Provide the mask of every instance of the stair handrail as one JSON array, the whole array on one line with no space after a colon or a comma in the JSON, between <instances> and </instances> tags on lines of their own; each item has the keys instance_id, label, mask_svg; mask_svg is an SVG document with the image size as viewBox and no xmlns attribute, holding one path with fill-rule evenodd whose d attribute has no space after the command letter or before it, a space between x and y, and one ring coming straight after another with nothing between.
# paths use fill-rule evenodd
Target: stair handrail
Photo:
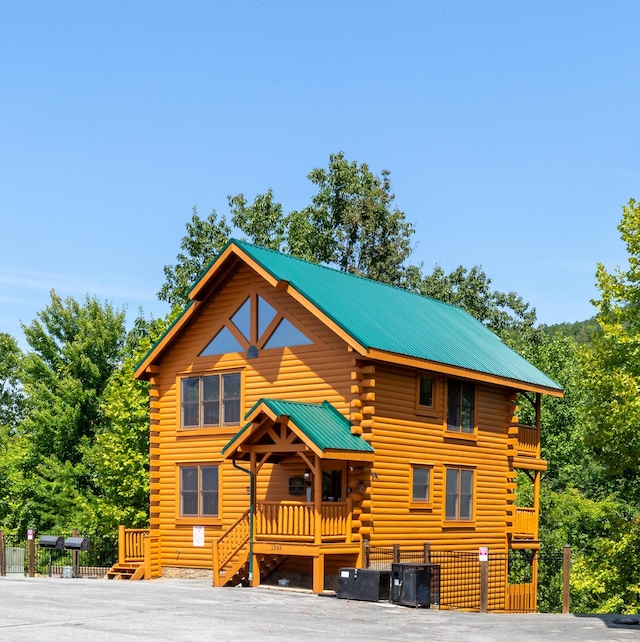
<instances>
[{"instance_id":1,"label":"stair handrail","mask_svg":"<svg viewBox=\"0 0 640 642\"><path fill-rule=\"evenodd\" d=\"M217 575L227 564L245 545L249 540L250 536L249 527L249 510L246 510L213 544L213 556L214 574Z\"/></svg>"}]
</instances>

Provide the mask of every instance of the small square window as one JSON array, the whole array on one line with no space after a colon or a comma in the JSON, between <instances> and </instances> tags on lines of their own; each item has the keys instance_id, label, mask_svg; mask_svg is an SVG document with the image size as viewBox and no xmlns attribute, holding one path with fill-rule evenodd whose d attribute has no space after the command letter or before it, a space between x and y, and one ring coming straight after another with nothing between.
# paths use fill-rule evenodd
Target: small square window
<instances>
[{"instance_id":1,"label":"small square window","mask_svg":"<svg viewBox=\"0 0 640 642\"><path fill-rule=\"evenodd\" d=\"M219 478L219 465L207 465L195 466L184 466L180 468L180 517L218 517Z\"/></svg>"},{"instance_id":2,"label":"small square window","mask_svg":"<svg viewBox=\"0 0 640 642\"><path fill-rule=\"evenodd\" d=\"M468 521L473 520L473 499L474 471L470 469L456 468L446 468L446 483L445 520Z\"/></svg>"}]
</instances>

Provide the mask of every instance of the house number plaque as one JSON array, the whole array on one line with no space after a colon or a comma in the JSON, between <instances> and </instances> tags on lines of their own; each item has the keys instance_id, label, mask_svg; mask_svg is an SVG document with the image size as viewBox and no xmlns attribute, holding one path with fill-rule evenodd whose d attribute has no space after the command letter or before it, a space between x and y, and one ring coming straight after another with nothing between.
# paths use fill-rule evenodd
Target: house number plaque
<instances>
[{"instance_id":1,"label":"house number plaque","mask_svg":"<svg viewBox=\"0 0 640 642\"><path fill-rule=\"evenodd\" d=\"M295 496L300 496L305 494L305 481L303 476L294 476L289 478L289 494Z\"/></svg>"}]
</instances>

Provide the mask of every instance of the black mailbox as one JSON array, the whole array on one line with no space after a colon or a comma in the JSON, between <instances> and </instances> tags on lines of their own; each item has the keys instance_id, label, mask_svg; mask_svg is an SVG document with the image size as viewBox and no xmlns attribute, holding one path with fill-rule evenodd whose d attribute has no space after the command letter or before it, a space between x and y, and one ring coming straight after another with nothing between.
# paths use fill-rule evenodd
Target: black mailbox
<instances>
[{"instance_id":1,"label":"black mailbox","mask_svg":"<svg viewBox=\"0 0 640 642\"><path fill-rule=\"evenodd\" d=\"M64 540L64 547L65 549L81 551L88 551L90 542L89 538L81 537L69 537Z\"/></svg>"},{"instance_id":2,"label":"black mailbox","mask_svg":"<svg viewBox=\"0 0 640 642\"><path fill-rule=\"evenodd\" d=\"M62 549L64 546L64 538L55 536L46 536L40 536L39 544L40 548L53 549Z\"/></svg>"}]
</instances>

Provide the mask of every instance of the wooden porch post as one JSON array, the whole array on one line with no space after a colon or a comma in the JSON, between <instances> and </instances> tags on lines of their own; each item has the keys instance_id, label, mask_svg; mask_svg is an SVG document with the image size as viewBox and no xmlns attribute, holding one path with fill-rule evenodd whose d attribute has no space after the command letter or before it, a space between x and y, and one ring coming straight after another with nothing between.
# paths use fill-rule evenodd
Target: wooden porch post
<instances>
[{"instance_id":1,"label":"wooden porch post","mask_svg":"<svg viewBox=\"0 0 640 642\"><path fill-rule=\"evenodd\" d=\"M535 539L537 540L539 535L539 526L540 504L540 492L541 476L540 471L536 470L534 473L533 496L533 500L535 515L534 532L533 534Z\"/></svg>"},{"instance_id":2,"label":"wooden porch post","mask_svg":"<svg viewBox=\"0 0 640 642\"><path fill-rule=\"evenodd\" d=\"M314 538L314 543L319 546L322 542L322 459L316 453L315 460L314 493L315 523ZM314 593L319 594L324 591L324 580L325 564L324 555L319 552L313 559L313 589Z\"/></svg>"},{"instance_id":3,"label":"wooden porch post","mask_svg":"<svg viewBox=\"0 0 640 642\"><path fill-rule=\"evenodd\" d=\"M250 464L251 476L253 487L250 492L250 502L253 501L253 506L250 506L250 511L252 511L254 516L251 526L250 537L250 542L254 542L256 533L255 520L255 515L257 504L257 483L256 479L257 461L257 454L254 452L250 452ZM253 547L250 543L250 563L251 571L250 585L253 587L259 586L261 577L260 566L260 560L258 555L253 554Z\"/></svg>"},{"instance_id":4,"label":"wooden porch post","mask_svg":"<svg viewBox=\"0 0 640 642\"><path fill-rule=\"evenodd\" d=\"M314 507L315 517L314 542L317 546L322 543L322 460L316 453L315 458L314 494Z\"/></svg>"},{"instance_id":5,"label":"wooden porch post","mask_svg":"<svg viewBox=\"0 0 640 642\"><path fill-rule=\"evenodd\" d=\"M124 564L126 555L125 550L125 525L119 525L118 530L118 564Z\"/></svg>"}]
</instances>

